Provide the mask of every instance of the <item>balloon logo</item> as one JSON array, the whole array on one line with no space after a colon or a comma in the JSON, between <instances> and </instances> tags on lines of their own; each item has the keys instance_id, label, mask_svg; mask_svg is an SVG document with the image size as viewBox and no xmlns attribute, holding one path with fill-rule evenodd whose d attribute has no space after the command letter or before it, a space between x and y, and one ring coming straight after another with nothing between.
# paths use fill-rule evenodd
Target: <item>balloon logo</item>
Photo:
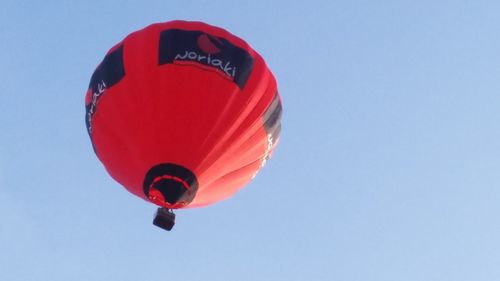
<instances>
[{"instance_id":1,"label":"balloon logo","mask_svg":"<svg viewBox=\"0 0 500 281\"><path fill-rule=\"evenodd\" d=\"M212 37L209 35L204 33L198 37L197 44L198 42L198 46L204 53L211 54L215 54L221 52L220 48L222 45L221 41L219 39Z\"/></svg>"}]
</instances>

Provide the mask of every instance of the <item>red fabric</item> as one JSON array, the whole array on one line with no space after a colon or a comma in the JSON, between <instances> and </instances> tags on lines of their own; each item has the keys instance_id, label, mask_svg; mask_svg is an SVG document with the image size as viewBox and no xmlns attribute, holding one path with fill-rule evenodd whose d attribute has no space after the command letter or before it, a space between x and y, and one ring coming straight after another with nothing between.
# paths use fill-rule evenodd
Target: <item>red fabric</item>
<instances>
[{"instance_id":1,"label":"red fabric","mask_svg":"<svg viewBox=\"0 0 500 281\"><path fill-rule=\"evenodd\" d=\"M242 40L222 29L198 22L175 21L151 25L131 34L109 51L123 45L123 60L125 75L118 83L106 89L97 102L91 121L92 130L91 139L98 157L112 177L132 193L146 200L151 200L143 192L144 176L151 167L160 163L174 163L190 169L197 177L199 188L192 202L187 206L173 206L163 202L153 202L164 207L197 207L213 203L231 196L251 180L265 162L277 143L277 139L269 139L264 124L263 116L278 92L275 79L262 58ZM198 30L217 38L223 38L249 53L253 59L253 69L244 87L240 88L219 70L194 62L158 65L159 41L160 32L168 29ZM200 37L201 47L206 52L217 52L217 45L210 44L208 37ZM92 89L89 90L85 100L88 106L91 101Z\"/></svg>"}]
</instances>

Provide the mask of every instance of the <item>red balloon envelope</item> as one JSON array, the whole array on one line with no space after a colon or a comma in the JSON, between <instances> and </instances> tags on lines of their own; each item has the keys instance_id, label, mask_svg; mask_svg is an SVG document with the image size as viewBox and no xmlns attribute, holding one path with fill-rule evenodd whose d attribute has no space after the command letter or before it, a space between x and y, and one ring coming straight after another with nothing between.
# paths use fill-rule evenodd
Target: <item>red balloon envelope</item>
<instances>
[{"instance_id":1,"label":"red balloon envelope","mask_svg":"<svg viewBox=\"0 0 500 281\"><path fill-rule=\"evenodd\" d=\"M174 21L152 25L130 34L108 52L93 74L86 96L86 125L96 154L111 176L133 194L165 208L172 209L203 206L228 198L250 181L267 161L278 142L282 107L275 79L262 58L247 43L223 29L198 22Z\"/></svg>"}]
</instances>

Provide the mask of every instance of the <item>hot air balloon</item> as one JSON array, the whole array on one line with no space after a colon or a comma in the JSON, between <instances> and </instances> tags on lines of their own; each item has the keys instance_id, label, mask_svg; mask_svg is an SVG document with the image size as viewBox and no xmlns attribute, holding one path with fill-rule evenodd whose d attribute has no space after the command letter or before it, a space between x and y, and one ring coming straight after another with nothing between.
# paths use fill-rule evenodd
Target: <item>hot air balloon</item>
<instances>
[{"instance_id":1,"label":"hot air balloon","mask_svg":"<svg viewBox=\"0 0 500 281\"><path fill-rule=\"evenodd\" d=\"M262 57L243 40L223 29L200 22L172 21L153 24L130 34L109 50L92 75L85 99L86 111L85 117L87 130L95 153L111 177L133 194L159 206L153 223L169 231L173 226L175 217L173 209L201 207L229 198L254 178L271 156L278 142L280 133L282 106L275 79Z\"/></svg>"}]
</instances>

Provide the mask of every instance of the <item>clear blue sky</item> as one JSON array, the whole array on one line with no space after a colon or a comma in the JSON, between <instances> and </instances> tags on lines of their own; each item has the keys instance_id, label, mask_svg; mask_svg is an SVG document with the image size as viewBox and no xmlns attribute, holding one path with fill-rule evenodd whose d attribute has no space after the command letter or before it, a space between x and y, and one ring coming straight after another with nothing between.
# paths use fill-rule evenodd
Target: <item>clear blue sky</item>
<instances>
[{"instance_id":1,"label":"clear blue sky","mask_svg":"<svg viewBox=\"0 0 500 281\"><path fill-rule=\"evenodd\" d=\"M18 1L1 1L0 7L0 281L172 280L245 280L439 281L500 281L500 97L500 1L165 1ZM273 158L252 183L229 201L204 208L177 212L178 223L170 234L151 225L155 207L129 194L108 176L91 149L84 122L84 95L92 72L109 48L129 33L151 23L175 19L200 20L225 28L245 39L264 56L277 77L285 108L281 142Z\"/></svg>"}]
</instances>

